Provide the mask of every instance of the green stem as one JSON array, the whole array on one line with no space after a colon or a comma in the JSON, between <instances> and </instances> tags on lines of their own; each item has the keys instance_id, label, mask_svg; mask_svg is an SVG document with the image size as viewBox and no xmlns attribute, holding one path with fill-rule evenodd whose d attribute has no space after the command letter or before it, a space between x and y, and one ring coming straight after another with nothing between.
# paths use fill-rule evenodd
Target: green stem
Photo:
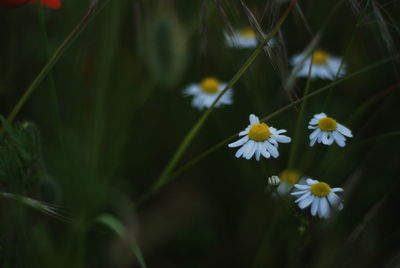
<instances>
[{"instance_id":1,"label":"green stem","mask_svg":"<svg viewBox=\"0 0 400 268\"><path fill-rule=\"evenodd\" d=\"M296 123L295 132L293 139L293 142L291 148L288 166L289 169L292 169L296 158L300 136L301 124L303 124L306 105L306 100L302 102L299 115ZM305 89L304 90L303 96L307 96L310 88L311 82L311 73L313 62L311 59L311 63L309 67L308 73L308 77Z\"/></svg>"},{"instance_id":2,"label":"green stem","mask_svg":"<svg viewBox=\"0 0 400 268\"><path fill-rule=\"evenodd\" d=\"M295 6L298 0L292 0L288 8L279 20L277 24L274 28L251 55L244 64L234 76L228 84L215 100L212 104L203 114L197 122L187 134L170 161L159 177L156 181L151 188L151 192L156 193L163 186L165 185L169 178L170 174L178 163L184 153L213 110L216 104L220 99L226 92L228 90L233 87L236 83L246 71L263 49L265 45L269 42L279 29L288 16L290 12Z\"/></svg>"}]
</instances>

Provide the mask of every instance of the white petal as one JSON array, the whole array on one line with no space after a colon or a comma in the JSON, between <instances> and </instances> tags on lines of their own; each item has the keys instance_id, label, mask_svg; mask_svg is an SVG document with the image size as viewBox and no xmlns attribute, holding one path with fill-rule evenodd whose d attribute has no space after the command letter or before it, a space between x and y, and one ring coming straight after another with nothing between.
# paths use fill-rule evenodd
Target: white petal
<instances>
[{"instance_id":1,"label":"white petal","mask_svg":"<svg viewBox=\"0 0 400 268\"><path fill-rule=\"evenodd\" d=\"M239 135L239 136L243 136L248 134L251 127L251 125L247 127L246 128L246 129L240 132Z\"/></svg>"},{"instance_id":2,"label":"white petal","mask_svg":"<svg viewBox=\"0 0 400 268\"><path fill-rule=\"evenodd\" d=\"M309 197L301 201L298 205L301 209L305 209L307 207L314 201L315 197L313 195L309 195L311 196L307 196Z\"/></svg>"},{"instance_id":3,"label":"white petal","mask_svg":"<svg viewBox=\"0 0 400 268\"><path fill-rule=\"evenodd\" d=\"M309 123L311 125L317 125L319 121L318 119L314 118L312 118Z\"/></svg>"},{"instance_id":4,"label":"white petal","mask_svg":"<svg viewBox=\"0 0 400 268\"><path fill-rule=\"evenodd\" d=\"M328 142L327 145L332 145L332 144L334 141L334 139L332 135L332 132L328 132L330 133L327 133L327 138Z\"/></svg>"},{"instance_id":5,"label":"white petal","mask_svg":"<svg viewBox=\"0 0 400 268\"><path fill-rule=\"evenodd\" d=\"M344 147L345 145L345 139L342 134L341 134L337 131L333 131L332 134L333 137L336 142L340 147Z\"/></svg>"},{"instance_id":6,"label":"white petal","mask_svg":"<svg viewBox=\"0 0 400 268\"><path fill-rule=\"evenodd\" d=\"M277 142L284 143L289 143L291 142L291 138L284 135L274 135L272 136Z\"/></svg>"},{"instance_id":7,"label":"white petal","mask_svg":"<svg viewBox=\"0 0 400 268\"><path fill-rule=\"evenodd\" d=\"M267 149L271 155L275 158L277 158L279 155L279 153L277 149L267 141L266 140L265 144L267 148Z\"/></svg>"},{"instance_id":8,"label":"white petal","mask_svg":"<svg viewBox=\"0 0 400 268\"><path fill-rule=\"evenodd\" d=\"M328 116L324 113L318 113L320 114L315 114L314 117L319 120L320 119L327 117Z\"/></svg>"},{"instance_id":9,"label":"white petal","mask_svg":"<svg viewBox=\"0 0 400 268\"><path fill-rule=\"evenodd\" d=\"M305 190L310 188L310 186L309 185L299 184L295 184L294 187L300 190Z\"/></svg>"},{"instance_id":10,"label":"white petal","mask_svg":"<svg viewBox=\"0 0 400 268\"><path fill-rule=\"evenodd\" d=\"M315 143L321 135L321 133L318 134L320 135L318 135L313 139L310 140L310 145L311 147L314 146Z\"/></svg>"},{"instance_id":11,"label":"white petal","mask_svg":"<svg viewBox=\"0 0 400 268\"><path fill-rule=\"evenodd\" d=\"M293 192L290 194L295 196L298 195L302 195L309 192L308 188L307 190L304 190ZM283 184L282 182L281 184ZM287 184L286 182L285 184Z\"/></svg>"},{"instance_id":12,"label":"white petal","mask_svg":"<svg viewBox=\"0 0 400 268\"><path fill-rule=\"evenodd\" d=\"M307 180L306 178L306 182L309 186L310 185L320 182L318 180L314 180L310 178L308 178Z\"/></svg>"},{"instance_id":13,"label":"white petal","mask_svg":"<svg viewBox=\"0 0 400 268\"><path fill-rule=\"evenodd\" d=\"M334 192L343 192L343 188L335 187L337 188L332 188L331 191Z\"/></svg>"},{"instance_id":14,"label":"white petal","mask_svg":"<svg viewBox=\"0 0 400 268\"><path fill-rule=\"evenodd\" d=\"M253 141L249 141L243 145L236 153L235 156L238 158L242 156L243 154L243 157L248 150L248 147L251 146L251 142Z\"/></svg>"},{"instance_id":15,"label":"white petal","mask_svg":"<svg viewBox=\"0 0 400 268\"><path fill-rule=\"evenodd\" d=\"M250 114L249 119L249 120L251 124L252 125L258 123L259 123L259 118L253 114Z\"/></svg>"},{"instance_id":16,"label":"white petal","mask_svg":"<svg viewBox=\"0 0 400 268\"><path fill-rule=\"evenodd\" d=\"M263 144L262 148L261 153L264 157L268 159L270 158L270 154L267 150L266 146Z\"/></svg>"},{"instance_id":17,"label":"white petal","mask_svg":"<svg viewBox=\"0 0 400 268\"><path fill-rule=\"evenodd\" d=\"M309 136L310 140L311 140L315 139L320 133L322 131L318 128L314 130Z\"/></svg>"},{"instance_id":18,"label":"white petal","mask_svg":"<svg viewBox=\"0 0 400 268\"><path fill-rule=\"evenodd\" d=\"M191 84L183 90L183 94L187 96L190 95L196 95L200 92L200 88L199 84Z\"/></svg>"},{"instance_id":19,"label":"white petal","mask_svg":"<svg viewBox=\"0 0 400 268\"><path fill-rule=\"evenodd\" d=\"M319 206L318 213L321 218L328 218L330 213L330 210L328 202L326 198L324 197L322 198L320 198L320 202Z\"/></svg>"},{"instance_id":20,"label":"white petal","mask_svg":"<svg viewBox=\"0 0 400 268\"><path fill-rule=\"evenodd\" d=\"M351 130L350 130L344 126L338 123L337 126L337 130L342 134L345 136L349 137L353 137Z\"/></svg>"},{"instance_id":21,"label":"white petal","mask_svg":"<svg viewBox=\"0 0 400 268\"><path fill-rule=\"evenodd\" d=\"M332 207L338 208L339 207L341 203L341 198L340 200L339 196L332 192L327 196L327 198Z\"/></svg>"},{"instance_id":22,"label":"white petal","mask_svg":"<svg viewBox=\"0 0 400 268\"><path fill-rule=\"evenodd\" d=\"M218 92L219 92L223 91L228 84L224 82L220 83L220 84L218 88ZM232 94L232 90L230 89L224 94L225 97L228 93Z\"/></svg>"},{"instance_id":23,"label":"white petal","mask_svg":"<svg viewBox=\"0 0 400 268\"><path fill-rule=\"evenodd\" d=\"M262 148L262 143L258 143L256 144L255 157L258 162L260 159L261 152Z\"/></svg>"},{"instance_id":24,"label":"white petal","mask_svg":"<svg viewBox=\"0 0 400 268\"><path fill-rule=\"evenodd\" d=\"M311 212L312 216L316 216L316 212L317 213L320 201L320 198L319 197L315 197L314 201L312 203L311 208Z\"/></svg>"},{"instance_id":25,"label":"white petal","mask_svg":"<svg viewBox=\"0 0 400 268\"><path fill-rule=\"evenodd\" d=\"M279 130L274 131L274 134L277 135L288 132L284 129L281 129ZM272 128L271 126L270 129Z\"/></svg>"},{"instance_id":26,"label":"white petal","mask_svg":"<svg viewBox=\"0 0 400 268\"><path fill-rule=\"evenodd\" d=\"M308 191L300 197L295 201L297 203L303 200L312 194Z\"/></svg>"},{"instance_id":27,"label":"white petal","mask_svg":"<svg viewBox=\"0 0 400 268\"><path fill-rule=\"evenodd\" d=\"M254 154L257 147L257 142L252 141L252 143L250 147L248 148L247 153L244 154L244 156L247 160L251 159Z\"/></svg>"},{"instance_id":28,"label":"white petal","mask_svg":"<svg viewBox=\"0 0 400 268\"><path fill-rule=\"evenodd\" d=\"M320 143L322 142L323 137L326 133L327 132L321 131L320 135L318 135L317 142Z\"/></svg>"},{"instance_id":29,"label":"white petal","mask_svg":"<svg viewBox=\"0 0 400 268\"><path fill-rule=\"evenodd\" d=\"M302 54L295 54L291 59L290 61L291 65L295 66L296 65L300 63L304 60L306 55Z\"/></svg>"},{"instance_id":30,"label":"white petal","mask_svg":"<svg viewBox=\"0 0 400 268\"><path fill-rule=\"evenodd\" d=\"M229 144L228 143L228 147L232 148L241 146L246 143L249 139L248 136L245 136L243 137L237 141Z\"/></svg>"},{"instance_id":31,"label":"white petal","mask_svg":"<svg viewBox=\"0 0 400 268\"><path fill-rule=\"evenodd\" d=\"M323 132L321 141L322 141L323 144L328 145L332 144L332 142L330 142L329 135L329 133L325 132Z\"/></svg>"},{"instance_id":32,"label":"white petal","mask_svg":"<svg viewBox=\"0 0 400 268\"><path fill-rule=\"evenodd\" d=\"M267 140L269 141L268 142L277 148L278 148L278 144L279 145L277 141L275 139L271 138Z\"/></svg>"}]
</instances>

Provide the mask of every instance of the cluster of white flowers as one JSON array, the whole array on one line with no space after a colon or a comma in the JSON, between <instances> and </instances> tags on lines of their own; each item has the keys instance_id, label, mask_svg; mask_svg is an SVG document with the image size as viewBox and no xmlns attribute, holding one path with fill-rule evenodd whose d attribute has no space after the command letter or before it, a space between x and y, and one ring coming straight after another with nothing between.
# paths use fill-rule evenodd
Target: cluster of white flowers
<instances>
[{"instance_id":1,"label":"cluster of white flowers","mask_svg":"<svg viewBox=\"0 0 400 268\"><path fill-rule=\"evenodd\" d=\"M304 52L293 56L290 62L296 72L295 75L298 77L306 77L310 76L313 80L318 78L333 80L346 74L346 64L344 64L342 58L333 56L326 51L317 49L310 55ZM221 92L227 85L225 82L221 82L217 79L213 77L204 78L200 83L194 83L185 88L183 92L185 96L193 96L192 105L200 110L210 107L212 104L218 97ZM224 33L227 46L234 48L246 49L251 48L255 48L259 43L255 31L249 27L245 27L230 33L226 32ZM215 106L216 107L233 103L232 96L233 98L232 89L228 89L222 96ZM275 39L272 39L267 43L266 47L273 47L277 44Z\"/></svg>"},{"instance_id":2,"label":"cluster of white flowers","mask_svg":"<svg viewBox=\"0 0 400 268\"><path fill-rule=\"evenodd\" d=\"M340 197L335 193L343 192L343 188L331 188L331 186L325 182L316 180L306 177L302 177L298 171L289 169L282 172L279 177L277 176L272 176L268 178L268 184L273 187L277 187L278 195L286 195L289 193L297 198L295 201L299 208L304 210L311 206L311 215L327 219L331 214L331 208L339 210L343 210L343 203Z\"/></svg>"},{"instance_id":3,"label":"cluster of white flowers","mask_svg":"<svg viewBox=\"0 0 400 268\"><path fill-rule=\"evenodd\" d=\"M273 176L268 179L269 185L276 187L277 194L286 195L295 189L290 195L298 196L296 202L301 209L311 208L311 215L323 218L329 218L331 207L341 210L343 205L341 200L336 193L344 190L340 188L331 188L327 183L303 177L295 170L286 170L278 176ZM254 158L258 161L262 158L279 158L278 143L291 143L291 138L282 134L287 130L272 127L262 121L254 114L250 114L249 118L250 124L238 134L240 139L227 146L231 148L239 148L234 155L238 158L244 158L248 160ZM290 63L294 68L296 77L305 77L327 79L333 80L344 75L346 71L346 66L341 58L335 57L323 50L315 50L311 55L304 53L293 56ZM206 77L199 83L190 84L184 91L184 95L193 97L192 105L200 110L211 107L214 102L219 101L213 106L218 107L233 103L233 93L226 82L220 82L216 77ZM334 143L343 148L346 144L346 138L352 138L352 131L324 113L314 114L307 127L313 130L309 137L311 147L318 143L329 146ZM257 36L252 28L243 28L230 34L225 31L225 38L227 46L235 48L255 48L259 43ZM273 47L276 42L272 39L265 47ZM225 90L224 94L220 94Z\"/></svg>"}]
</instances>

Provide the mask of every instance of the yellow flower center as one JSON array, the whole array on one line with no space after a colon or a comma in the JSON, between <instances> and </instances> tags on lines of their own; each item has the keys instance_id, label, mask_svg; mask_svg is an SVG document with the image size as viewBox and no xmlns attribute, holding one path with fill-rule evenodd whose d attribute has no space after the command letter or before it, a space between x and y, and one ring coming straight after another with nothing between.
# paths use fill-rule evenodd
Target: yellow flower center
<instances>
[{"instance_id":1,"label":"yellow flower center","mask_svg":"<svg viewBox=\"0 0 400 268\"><path fill-rule=\"evenodd\" d=\"M319 128L323 131L325 131L329 132L335 130L337 126L336 120L332 118L328 117L327 117L320 119L318 123Z\"/></svg>"},{"instance_id":2,"label":"yellow flower center","mask_svg":"<svg viewBox=\"0 0 400 268\"><path fill-rule=\"evenodd\" d=\"M313 54L312 59L313 64L322 65L327 63L328 57L328 53L324 51L320 50L316 50Z\"/></svg>"},{"instance_id":3,"label":"yellow flower center","mask_svg":"<svg viewBox=\"0 0 400 268\"><path fill-rule=\"evenodd\" d=\"M208 78L203 79L200 85L201 88L203 92L210 94L213 94L217 92L220 84L218 80L216 78L210 77L206 77Z\"/></svg>"},{"instance_id":4,"label":"yellow flower center","mask_svg":"<svg viewBox=\"0 0 400 268\"><path fill-rule=\"evenodd\" d=\"M270 138L270 132L269 127L267 124L263 123L258 123L256 124L255 124L251 127L248 135L250 139L255 141L260 142L264 141Z\"/></svg>"},{"instance_id":5,"label":"yellow flower center","mask_svg":"<svg viewBox=\"0 0 400 268\"><path fill-rule=\"evenodd\" d=\"M330 192L331 190L330 186L326 183L322 182L318 182L310 186L310 190L312 194L319 197L323 197L327 196Z\"/></svg>"},{"instance_id":6,"label":"yellow flower center","mask_svg":"<svg viewBox=\"0 0 400 268\"><path fill-rule=\"evenodd\" d=\"M287 182L291 184L296 184L300 180L301 176L299 172L295 170L288 169L281 172L280 177L281 181Z\"/></svg>"},{"instance_id":7,"label":"yellow flower center","mask_svg":"<svg viewBox=\"0 0 400 268\"><path fill-rule=\"evenodd\" d=\"M256 34L253 29L249 27L245 27L240 30L240 35L246 38L252 38L256 37Z\"/></svg>"}]
</instances>

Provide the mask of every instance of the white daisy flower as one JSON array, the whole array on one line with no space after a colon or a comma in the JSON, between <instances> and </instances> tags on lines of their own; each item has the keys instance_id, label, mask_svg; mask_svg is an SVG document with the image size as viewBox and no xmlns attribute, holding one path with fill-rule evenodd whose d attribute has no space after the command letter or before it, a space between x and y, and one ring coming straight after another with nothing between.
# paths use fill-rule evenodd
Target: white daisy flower
<instances>
[{"instance_id":1,"label":"white daisy flower","mask_svg":"<svg viewBox=\"0 0 400 268\"><path fill-rule=\"evenodd\" d=\"M294 186L294 184L300 184L304 183L304 179L301 177L301 173L299 171L292 169L287 169L283 171L282 171L279 176L280 180L280 184L277 190L281 195L285 195L289 193L292 189Z\"/></svg>"},{"instance_id":2,"label":"white daisy flower","mask_svg":"<svg viewBox=\"0 0 400 268\"><path fill-rule=\"evenodd\" d=\"M191 84L186 88L184 90L184 95L189 96L193 96L192 102L192 106L196 107L200 110L210 107L214 101L227 85L225 82L221 82L217 79L213 77L207 77L202 80L200 84ZM216 107L223 105L232 104L233 100L232 101L233 94L230 88L220 99L215 106Z\"/></svg>"},{"instance_id":3,"label":"white daisy flower","mask_svg":"<svg viewBox=\"0 0 400 268\"><path fill-rule=\"evenodd\" d=\"M336 193L337 192L343 192L343 188L331 188L327 183L314 180L309 178L306 180L306 184L295 184L294 187L298 190L290 194L298 197L296 201L295 201L301 209L305 209L311 205L311 215L315 216L317 215L321 218L328 218L330 214L330 207L333 207L339 210L343 209L342 201Z\"/></svg>"},{"instance_id":4,"label":"white daisy flower","mask_svg":"<svg viewBox=\"0 0 400 268\"><path fill-rule=\"evenodd\" d=\"M256 34L253 29L249 27L246 27L239 30L234 31L232 35L228 34L230 33L225 32L225 36L226 42L229 47L248 48L255 48L258 44L258 42Z\"/></svg>"},{"instance_id":5,"label":"white daisy flower","mask_svg":"<svg viewBox=\"0 0 400 268\"><path fill-rule=\"evenodd\" d=\"M334 57L325 51L321 50L317 50L310 56L304 54L304 53L293 56L290 63L294 66L301 64L297 73L296 74L297 77L308 77L310 65L312 62L311 72L310 76L314 79L317 78L335 80L336 76L340 77L346 74L346 66L344 63L341 67L342 58L338 57Z\"/></svg>"},{"instance_id":6,"label":"white daisy flower","mask_svg":"<svg viewBox=\"0 0 400 268\"><path fill-rule=\"evenodd\" d=\"M259 43L255 32L252 28L248 27L244 27L239 30L234 31L233 34L228 34L230 33L225 32L225 36L226 42L229 47L242 48L256 48ZM268 43L269 46L273 46L274 42L272 38Z\"/></svg>"},{"instance_id":7,"label":"white daisy flower","mask_svg":"<svg viewBox=\"0 0 400 268\"><path fill-rule=\"evenodd\" d=\"M289 143L291 140L291 138L279 134L287 132L284 129L278 130L273 127L271 127L264 123L260 123L259 118L252 113L249 117L250 124L245 130L240 132L238 136L243 136L241 139L228 145L229 148L238 147L242 147L236 152L235 156L238 158L242 157L250 160L255 154L256 161L260 160L261 155L267 159L271 157L277 158L279 156L278 147L278 143Z\"/></svg>"},{"instance_id":8,"label":"white daisy flower","mask_svg":"<svg viewBox=\"0 0 400 268\"><path fill-rule=\"evenodd\" d=\"M317 114L310 120L308 128L315 130L309 135L310 141L310 146L314 146L315 142L322 143L326 145L331 145L335 141L341 147L345 146L346 137L353 137L351 130L340 124L333 118L329 117L324 113L319 113L321 114Z\"/></svg>"}]
</instances>

